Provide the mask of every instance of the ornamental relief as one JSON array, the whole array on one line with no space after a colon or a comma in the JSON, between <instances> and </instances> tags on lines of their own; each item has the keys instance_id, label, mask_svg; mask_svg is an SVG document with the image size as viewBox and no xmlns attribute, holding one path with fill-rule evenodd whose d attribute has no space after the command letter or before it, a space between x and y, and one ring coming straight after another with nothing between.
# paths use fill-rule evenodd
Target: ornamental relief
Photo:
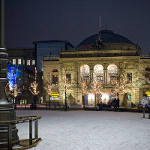
<instances>
[{"instance_id":1,"label":"ornamental relief","mask_svg":"<svg viewBox=\"0 0 150 150\"><path fill-rule=\"evenodd\" d=\"M72 66L67 66L66 69L66 71L71 71L72 70Z\"/></svg>"}]
</instances>

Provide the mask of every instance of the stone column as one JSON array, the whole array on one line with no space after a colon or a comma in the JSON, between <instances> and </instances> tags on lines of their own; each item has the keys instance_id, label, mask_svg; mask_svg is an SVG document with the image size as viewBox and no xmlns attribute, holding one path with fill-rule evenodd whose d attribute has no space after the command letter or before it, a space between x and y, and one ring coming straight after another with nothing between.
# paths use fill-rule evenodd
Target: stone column
<instances>
[{"instance_id":1,"label":"stone column","mask_svg":"<svg viewBox=\"0 0 150 150\"><path fill-rule=\"evenodd\" d=\"M103 74L104 78L104 83L107 84L107 69L104 69L104 76Z\"/></svg>"},{"instance_id":2,"label":"stone column","mask_svg":"<svg viewBox=\"0 0 150 150\"><path fill-rule=\"evenodd\" d=\"M93 69L90 69L90 84L92 82L93 78Z\"/></svg>"}]
</instances>

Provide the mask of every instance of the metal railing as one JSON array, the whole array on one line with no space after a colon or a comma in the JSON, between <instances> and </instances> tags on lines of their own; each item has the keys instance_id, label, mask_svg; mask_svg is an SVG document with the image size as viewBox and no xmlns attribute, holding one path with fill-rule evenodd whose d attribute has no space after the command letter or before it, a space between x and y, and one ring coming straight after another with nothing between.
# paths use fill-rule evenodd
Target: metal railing
<instances>
[{"instance_id":1,"label":"metal railing","mask_svg":"<svg viewBox=\"0 0 150 150\"><path fill-rule=\"evenodd\" d=\"M23 116L21 117L16 117L16 120L6 121L0 121L0 124L6 124L8 127L8 150L12 150L12 145L13 147L12 142L12 125L15 124L29 122L29 140L28 146L20 148L18 148L18 150L20 149L24 149L32 147L36 145L36 143L40 141L41 139L42 138L38 138L38 119L41 119L42 116ZM34 140L36 140L33 144L32 131L32 122L35 121L35 136ZM24 141L27 141L28 139L24 139ZM21 141L23 141L22 139Z\"/></svg>"}]
</instances>

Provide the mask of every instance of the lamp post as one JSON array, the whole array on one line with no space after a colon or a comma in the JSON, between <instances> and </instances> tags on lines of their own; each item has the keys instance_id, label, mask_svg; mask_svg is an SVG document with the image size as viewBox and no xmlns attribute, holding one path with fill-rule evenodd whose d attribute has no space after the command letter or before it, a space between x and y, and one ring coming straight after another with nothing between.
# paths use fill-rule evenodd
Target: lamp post
<instances>
[{"instance_id":1,"label":"lamp post","mask_svg":"<svg viewBox=\"0 0 150 150\"><path fill-rule=\"evenodd\" d=\"M67 110L67 106L66 93L66 83L65 85L65 111Z\"/></svg>"},{"instance_id":2,"label":"lamp post","mask_svg":"<svg viewBox=\"0 0 150 150\"><path fill-rule=\"evenodd\" d=\"M63 74L62 79L63 83L63 87L65 91L65 107L64 109L66 112L67 108L67 101L66 96L67 92L66 94L67 87L66 84L67 86L68 81L66 77L66 70L63 68L62 67L63 72L62 76Z\"/></svg>"},{"instance_id":3,"label":"lamp post","mask_svg":"<svg viewBox=\"0 0 150 150\"><path fill-rule=\"evenodd\" d=\"M83 106L83 110L85 110L85 104L84 95L82 95L82 100Z\"/></svg>"},{"instance_id":4,"label":"lamp post","mask_svg":"<svg viewBox=\"0 0 150 150\"><path fill-rule=\"evenodd\" d=\"M95 110L97 110L97 94L95 92Z\"/></svg>"},{"instance_id":5,"label":"lamp post","mask_svg":"<svg viewBox=\"0 0 150 150\"><path fill-rule=\"evenodd\" d=\"M16 114L13 107L13 104L7 100L5 92L5 87L8 81L7 76L8 69L7 66L8 59L7 58L8 54L7 53L7 49L5 48L4 31L4 1L6 0L0 0L0 36L0 121L8 121L15 120L16 118ZM18 131L15 125L12 125L12 133L9 133L8 126L7 124L0 124L0 149L7 149L9 144L8 137L9 134L12 134L12 141L13 145L18 144L19 144L19 138L17 134Z\"/></svg>"}]
</instances>

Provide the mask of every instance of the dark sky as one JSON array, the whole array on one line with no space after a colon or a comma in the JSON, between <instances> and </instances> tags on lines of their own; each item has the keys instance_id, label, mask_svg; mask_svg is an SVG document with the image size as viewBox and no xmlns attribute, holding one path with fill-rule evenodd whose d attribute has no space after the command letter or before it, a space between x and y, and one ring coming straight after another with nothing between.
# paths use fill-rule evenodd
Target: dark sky
<instances>
[{"instance_id":1,"label":"dark sky","mask_svg":"<svg viewBox=\"0 0 150 150\"><path fill-rule=\"evenodd\" d=\"M5 44L7 49L12 48L34 48L33 41L50 40L66 40L73 44L73 45L77 45L86 38L90 36L99 32L99 16L101 16L101 29L113 30L114 33L119 34L129 39L134 43L139 45L142 49L141 55L150 54L150 0L5 0Z\"/></svg>"}]
</instances>

